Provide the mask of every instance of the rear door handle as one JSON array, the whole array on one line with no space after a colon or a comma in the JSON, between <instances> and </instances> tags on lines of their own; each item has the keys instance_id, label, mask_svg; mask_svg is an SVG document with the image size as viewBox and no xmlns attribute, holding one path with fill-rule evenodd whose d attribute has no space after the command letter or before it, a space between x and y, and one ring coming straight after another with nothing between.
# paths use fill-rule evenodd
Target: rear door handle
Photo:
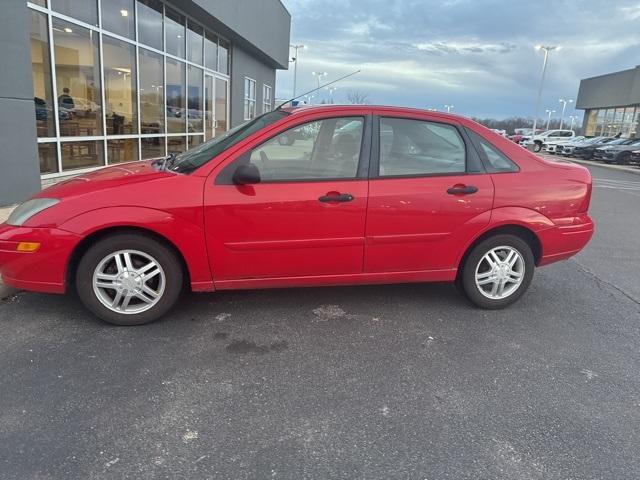
<instances>
[{"instance_id":1,"label":"rear door handle","mask_svg":"<svg viewBox=\"0 0 640 480\"><path fill-rule=\"evenodd\" d=\"M464 195L473 194L477 192L478 188L474 186L456 185L447 190L447 193L451 195Z\"/></svg>"},{"instance_id":2,"label":"rear door handle","mask_svg":"<svg viewBox=\"0 0 640 480\"><path fill-rule=\"evenodd\" d=\"M350 202L355 198L351 194L347 194L335 193L330 192L329 194L319 197L318 201L325 203L337 203Z\"/></svg>"}]
</instances>

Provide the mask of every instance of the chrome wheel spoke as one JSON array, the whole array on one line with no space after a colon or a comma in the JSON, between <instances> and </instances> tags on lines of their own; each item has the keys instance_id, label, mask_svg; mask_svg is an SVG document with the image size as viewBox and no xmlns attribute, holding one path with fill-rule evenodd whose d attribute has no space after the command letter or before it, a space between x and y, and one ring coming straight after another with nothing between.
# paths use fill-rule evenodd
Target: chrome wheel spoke
<instances>
[{"instance_id":1,"label":"chrome wheel spoke","mask_svg":"<svg viewBox=\"0 0 640 480\"><path fill-rule=\"evenodd\" d=\"M488 276L490 277L487 277L477 280L477 284L480 285L486 285L495 282L495 280L493 276Z\"/></svg>"}]
</instances>

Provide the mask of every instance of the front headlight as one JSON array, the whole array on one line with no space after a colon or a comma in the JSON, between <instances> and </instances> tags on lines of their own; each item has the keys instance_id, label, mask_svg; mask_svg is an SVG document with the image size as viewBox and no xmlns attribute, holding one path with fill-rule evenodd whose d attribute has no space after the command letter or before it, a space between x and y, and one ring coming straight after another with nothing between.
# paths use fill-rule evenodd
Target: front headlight
<instances>
[{"instance_id":1,"label":"front headlight","mask_svg":"<svg viewBox=\"0 0 640 480\"><path fill-rule=\"evenodd\" d=\"M13 226L21 226L29 219L36 214L60 202L60 199L44 198L37 198L26 201L13 210L6 223Z\"/></svg>"}]
</instances>

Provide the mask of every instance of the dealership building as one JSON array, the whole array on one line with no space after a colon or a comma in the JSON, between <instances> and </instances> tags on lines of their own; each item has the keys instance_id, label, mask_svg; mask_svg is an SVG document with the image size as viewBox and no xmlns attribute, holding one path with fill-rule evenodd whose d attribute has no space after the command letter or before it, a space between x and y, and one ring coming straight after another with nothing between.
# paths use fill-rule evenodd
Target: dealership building
<instances>
[{"instance_id":1,"label":"dealership building","mask_svg":"<svg viewBox=\"0 0 640 480\"><path fill-rule=\"evenodd\" d=\"M638 126L640 119L640 65L635 68L581 80L575 108L585 110L583 124L584 134L588 136L611 135L611 136L619 134L624 137L633 138L640 137L640 132Z\"/></svg>"},{"instance_id":2,"label":"dealership building","mask_svg":"<svg viewBox=\"0 0 640 480\"><path fill-rule=\"evenodd\" d=\"M0 206L20 201L39 190L41 185L64 176L86 172L101 166L161 156L191 148L224 132L231 127L273 108L276 70L288 68L289 56L290 14L279 0L4 0L0 26L0 48L3 53L3 67L0 73L0 139L2 146L0 185Z\"/></svg>"}]
</instances>

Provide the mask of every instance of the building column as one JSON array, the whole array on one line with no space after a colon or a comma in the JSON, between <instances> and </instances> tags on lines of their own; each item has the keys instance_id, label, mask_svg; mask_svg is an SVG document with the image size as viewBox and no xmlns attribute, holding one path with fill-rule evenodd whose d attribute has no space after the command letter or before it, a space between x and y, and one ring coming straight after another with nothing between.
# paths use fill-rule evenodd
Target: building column
<instances>
[{"instance_id":1,"label":"building column","mask_svg":"<svg viewBox=\"0 0 640 480\"><path fill-rule=\"evenodd\" d=\"M0 205L8 205L22 201L41 189L37 145L30 51L30 22L26 0L4 0L0 17L0 49L3 66L0 77Z\"/></svg>"}]
</instances>

